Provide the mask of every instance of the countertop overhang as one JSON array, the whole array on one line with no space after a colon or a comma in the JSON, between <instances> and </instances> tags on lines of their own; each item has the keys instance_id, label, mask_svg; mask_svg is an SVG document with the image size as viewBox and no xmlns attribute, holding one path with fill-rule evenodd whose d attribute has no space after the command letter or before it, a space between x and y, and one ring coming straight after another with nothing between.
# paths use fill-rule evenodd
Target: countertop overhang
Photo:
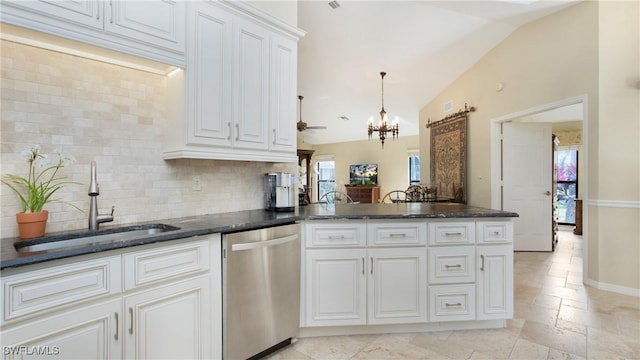
<instances>
[{"instance_id":1,"label":"countertop overhang","mask_svg":"<svg viewBox=\"0 0 640 360\"><path fill-rule=\"evenodd\" d=\"M196 236L218 233L225 234L287 224L304 220L335 220L339 219L352 220L381 219L393 220L412 219L480 218L505 218L518 217L517 213L450 203L398 203L394 204L315 204L299 207L293 212L276 212L260 209L168 219L144 222L143 224L160 223L177 227L181 229L138 239L55 250L35 252L17 252L14 246L18 238L1 239L0 269L12 268L82 255L178 239L186 239ZM82 233L82 230L49 234L46 237L50 239L67 236L71 233ZM109 226L103 226L101 231L108 231ZM125 225L111 226L111 228L119 227Z\"/></svg>"}]
</instances>

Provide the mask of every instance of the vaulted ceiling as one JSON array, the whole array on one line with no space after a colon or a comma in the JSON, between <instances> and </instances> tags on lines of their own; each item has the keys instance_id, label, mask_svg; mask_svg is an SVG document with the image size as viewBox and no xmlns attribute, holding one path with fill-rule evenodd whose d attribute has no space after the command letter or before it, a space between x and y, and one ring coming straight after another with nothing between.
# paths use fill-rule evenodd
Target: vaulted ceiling
<instances>
[{"instance_id":1,"label":"vaulted ceiling","mask_svg":"<svg viewBox=\"0 0 640 360\"><path fill-rule=\"evenodd\" d=\"M540 1L530 0L494 1L370 1L338 0L339 7L334 8L326 1L298 1L298 26L308 33L299 41L298 88L299 94L304 96L302 118L310 126L326 126L327 130L308 130L299 133L303 141L310 144L331 143L366 139L367 120L372 116L378 122L381 105L381 70L387 73L384 79L384 106L390 118L400 117L400 135L418 135L418 114L420 109L494 47L522 25L575 4L575 0Z\"/></svg>"}]
</instances>

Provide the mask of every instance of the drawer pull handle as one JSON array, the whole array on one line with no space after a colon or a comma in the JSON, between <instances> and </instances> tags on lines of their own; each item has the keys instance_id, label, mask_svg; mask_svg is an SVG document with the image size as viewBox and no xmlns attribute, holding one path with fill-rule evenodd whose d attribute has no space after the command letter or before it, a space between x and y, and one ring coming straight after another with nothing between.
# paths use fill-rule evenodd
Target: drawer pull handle
<instances>
[{"instance_id":1,"label":"drawer pull handle","mask_svg":"<svg viewBox=\"0 0 640 360\"><path fill-rule=\"evenodd\" d=\"M445 268L462 268L462 265L460 264L456 264L458 265L445 265Z\"/></svg>"},{"instance_id":2,"label":"drawer pull handle","mask_svg":"<svg viewBox=\"0 0 640 360\"><path fill-rule=\"evenodd\" d=\"M133 313L133 309L131 306L129 309L130 321L129 334L133 334L134 330L134 322Z\"/></svg>"},{"instance_id":3,"label":"drawer pull handle","mask_svg":"<svg viewBox=\"0 0 640 360\"><path fill-rule=\"evenodd\" d=\"M328 238L330 240L340 240L345 239L345 236L343 235L329 235Z\"/></svg>"},{"instance_id":4,"label":"drawer pull handle","mask_svg":"<svg viewBox=\"0 0 640 360\"><path fill-rule=\"evenodd\" d=\"M461 307L462 305L463 304L459 302L457 303L452 304L450 303L445 303L445 306L448 307Z\"/></svg>"},{"instance_id":5,"label":"drawer pull handle","mask_svg":"<svg viewBox=\"0 0 640 360\"><path fill-rule=\"evenodd\" d=\"M447 236L462 236L462 233L460 232L448 232L443 235Z\"/></svg>"},{"instance_id":6,"label":"drawer pull handle","mask_svg":"<svg viewBox=\"0 0 640 360\"><path fill-rule=\"evenodd\" d=\"M366 258L362 257L362 275L365 275L365 259Z\"/></svg>"},{"instance_id":7,"label":"drawer pull handle","mask_svg":"<svg viewBox=\"0 0 640 360\"><path fill-rule=\"evenodd\" d=\"M500 235L500 232L499 231L495 231L494 230L493 235L496 236Z\"/></svg>"},{"instance_id":8,"label":"drawer pull handle","mask_svg":"<svg viewBox=\"0 0 640 360\"><path fill-rule=\"evenodd\" d=\"M119 336L119 316L118 312L116 312L114 313L115 321L115 332L114 339L117 340L118 340Z\"/></svg>"},{"instance_id":9,"label":"drawer pull handle","mask_svg":"<svg viewBox=\"0 0 640 360\"><path fill-rule=\"evenodd\" d=\"M370 272L372 276L373 274L373 257L371 257L370 260L371 267Z\"/></svg>"},{"instance_id":10,"label":"drawer pull handle","mask_svg":"<svg viewBox=\"0 0 640 360\"><path fill-rule=\"evenodd\" d=\"M483 271L484 271L484 262L485 258L484 255L480 255L481 261L481 265L480 270Z\"/></svg>"},{"instance_id":11,"label":"drawer pull handle","mask_svg":"<svg viewBox=\"0 0 640 360\"><path fill-rule=\"evenodd\" d=\"M388 237L392 238L396 238L400 237L403 238L407 236L407 234L403 233L393 233L388 235L390 236Z\"/></svg>"}]
</instances>

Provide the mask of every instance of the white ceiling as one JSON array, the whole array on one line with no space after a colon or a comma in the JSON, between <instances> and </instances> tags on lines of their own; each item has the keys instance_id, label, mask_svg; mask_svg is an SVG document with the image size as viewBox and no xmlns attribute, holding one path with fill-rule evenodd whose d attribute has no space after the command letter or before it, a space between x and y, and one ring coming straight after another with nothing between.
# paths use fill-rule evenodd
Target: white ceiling
<instances>
[{"instance_id":1,"label":"white ceiling","mask_svg":"<svg viewBox=\"0 0 640 360\"><path fill-rule=\"evenodd\" d=\"M390 119L400 117L400 135L418 135L418 111L489 51L519 27L529 22L575 4L576 0L450 1L370 1L338 0L340 7L332 10L327 1L298 1L298 26L308 33L299 41L298 86L299 94L304 96L302 119L310 126L325 125L327 130L308 130L300 133L304 142L311 144L331 143L367 139L366 127L368 118L372 116L378 122L381 106L381 70L387 73L384 79L384 105Z\"/></svg>"}]
</instances>

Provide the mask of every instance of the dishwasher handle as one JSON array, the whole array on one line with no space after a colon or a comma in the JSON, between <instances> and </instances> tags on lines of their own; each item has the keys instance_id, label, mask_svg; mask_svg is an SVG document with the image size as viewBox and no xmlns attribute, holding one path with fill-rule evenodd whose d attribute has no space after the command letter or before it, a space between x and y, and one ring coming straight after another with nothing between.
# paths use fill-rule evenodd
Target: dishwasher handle
<instances>
[{"instance_id":1,"label":"dishwasher handle","mask_svg":"<svg viewBox=\"0 0 640 360\"><path fill-rule=\"evenodd\" d=\"M297 240L298 238L298 234L293 234L295 235L291 235L279 238L269 240L265 241L254 242L233 244L231 247L231 251L236 251L253 250L278 245Z\"/></svg>"}]
</instances>

